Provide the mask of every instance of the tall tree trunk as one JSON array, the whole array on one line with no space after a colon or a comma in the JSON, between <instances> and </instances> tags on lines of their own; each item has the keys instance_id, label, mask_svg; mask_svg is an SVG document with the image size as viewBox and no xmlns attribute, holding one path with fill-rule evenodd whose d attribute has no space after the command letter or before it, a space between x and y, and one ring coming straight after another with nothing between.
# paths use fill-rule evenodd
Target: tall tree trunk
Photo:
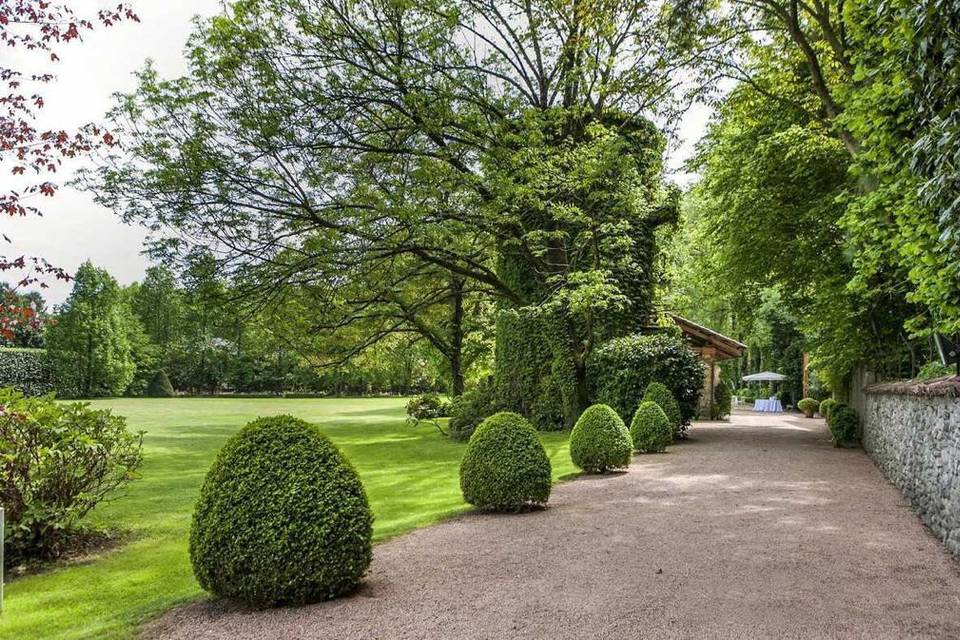
<instances>
[{"instance_id":1,"label":"tall tree trunk","mask_svg":"<svg viewBox=\"0 0 960 640\"><path fill-rule=\"evenodd\" d=\"M461 395L464 390L464 381L462 355L464 333L463 326L464 313L463 304L463 288L464 284L463 279L451 278L451 325L449 359L451 372L451 382L450 389L451 395L455 397Z\"/></svg>"}]
</instances>

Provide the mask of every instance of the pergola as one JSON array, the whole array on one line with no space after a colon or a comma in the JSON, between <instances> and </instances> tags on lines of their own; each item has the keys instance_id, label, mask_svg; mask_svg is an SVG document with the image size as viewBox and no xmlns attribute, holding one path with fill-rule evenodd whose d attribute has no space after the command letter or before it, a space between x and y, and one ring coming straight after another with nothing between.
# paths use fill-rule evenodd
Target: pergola
<instances>
[{"instance_id":1,"label":"pergola","mask_svg":"<svg viewBox=\"0 0 960 640\"><path fill-rule=\"evenodd\" d=\"M704 377L704 385L699 408L700 416L709 418L711 406L714 400L713 396L714 390L719 382L719 372L718 363L724 360L741 357L746 349L746 345L708 328L669 312L668 316L677 324L691 348L696 352L707 367L707 373Z\"/></svg>"}]
</instances>

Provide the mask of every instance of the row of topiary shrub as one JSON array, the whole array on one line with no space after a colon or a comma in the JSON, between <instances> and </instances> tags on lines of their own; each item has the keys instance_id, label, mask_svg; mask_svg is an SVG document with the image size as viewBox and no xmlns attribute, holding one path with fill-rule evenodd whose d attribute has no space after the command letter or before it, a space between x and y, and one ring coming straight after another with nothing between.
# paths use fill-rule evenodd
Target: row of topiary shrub
<instances>
[{"instance_id":1,"label":"row of topiary shrub","mask_svg":"<svg viewBox=\"0 0 960 640\"><path fill-rule=\"evenodd\" d=\"M0 498L6 516L4 564L9 567L56 558L74 551L82 551L91 540L104 538L105 532L94 530L84 523L84 517L113 491L130 481L142 462L142 434L129 432L124 419L106 410L94 410L84 403L60 403L52 395L28 398L12 388L2 388L0 393Z\"/></svg>"}]
</instances>

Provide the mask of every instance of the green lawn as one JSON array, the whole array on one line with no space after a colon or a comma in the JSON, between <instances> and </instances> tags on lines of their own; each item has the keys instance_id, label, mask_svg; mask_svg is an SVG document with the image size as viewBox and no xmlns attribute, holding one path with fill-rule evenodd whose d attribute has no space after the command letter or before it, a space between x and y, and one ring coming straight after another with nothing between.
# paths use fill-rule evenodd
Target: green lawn
<instances>
[{"instance_id":1,"label":"green lawn","mask_svg":"<svg viewBox=\"0 0 960 640\"><path fill-rule=\"evenodd\" d=\"M375 514L375 539L380 541L465 509L458 485L458 464L464 446L442 438L432 426L409 427L404 420L403 399L216 399L119 399L92 403L128 417L129 427L146 431L144 443L145 460L140 477L119 498L98 508L92 518L103 525L131 530L133 539L120 548L88 561L13 581L7 588L0 628L0 638L129 638L141 621L176 604L204 596L193 578L186 551L191 511L206 470L224 440L246 422L258 416L288 413L318 424L355 465L362 478ZM552 461L555 479L573 472L565 433L545 434L543 439Z\"/></svg>"}]
</instances>

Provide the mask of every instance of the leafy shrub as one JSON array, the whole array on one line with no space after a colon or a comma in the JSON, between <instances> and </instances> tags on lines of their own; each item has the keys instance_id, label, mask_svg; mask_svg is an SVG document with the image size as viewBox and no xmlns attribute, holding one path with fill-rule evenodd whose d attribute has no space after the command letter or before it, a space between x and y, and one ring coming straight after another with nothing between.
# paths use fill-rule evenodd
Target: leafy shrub
<instances>
[{"instance_id":1,"label":"leafy shrub","mask_svg":"<svg viewBox=\"0 0 960 640\"><path fill-rule=\"evenodd\" d=\"M142 435L128 432L124 418L103 410L94 410L84 403L58 403L52 395L28 399L12 388L0 389L0 501L6 509L6 563L11 566L30 559L50 559L62 555L82 531L82 520L94 507L116 489L130 481L142 461L141 449Z\"/></svg>"},{"instance_id":2,"label":"leafy shrub","mask_svg":"<svg viewBox=\"0 0 960 640\"><path fill-rule=\"evenodd\" d=\"M623 420L630 420L640 402L646 388L652 381L659 381L668 387L679 405L680 421L686 424L696 415L704 380L704 368L697 356L680 337L666 334L633 335L608 341L597 348L588 362L588 374L590 381L592 396L596 402L608 404L616 410Z\"/></svg>"},{"instance_id":3,"label":"leafy shrub","mask_svg":"<svg viewBox=\"0 0 960 640\"><path fill-rule=\"evenodd\" d=\"M595 404L584 411L573 428L570 438L570 451L572 460L575 465L588 473L604 473L609 470L628 467L633 449L630 434L617 412L607 405Z\"/></svg>"},{"instance_id":4,"label":"leafy shrub","mask_svg":"<svg viewBox=\"0 0 960 640\"><path fill-rule=\"evenodd\" d=\"M426 420L449 416L450 404L442 398L437 393L428 393L411 398L408 402L406 408L407 415L414 420Z\"/></svg>"},{"instance_id":5,"label":"leafy shrub","mask_svg":"<svg viewBox=\"0 0 960 640\"><path fill-rule=\"evenodd\" d=\"M158 370L154 375L147 387L145 395L149 397L160 398L175 397L175 391L166 372L162 370Z\"/></svg>"},{"instance_id":6,"label":"leafy shrub","mask_svg":"<svg viewBox=\"0 0 960 640\"><path fill-rule=\"evenodd\" d=\"M732 407L732 393L730 388L726 383L721 381L714 391L714 401L711 407L711 420L721 420L730 415Z\"/></svg>"},{"instance_id":7,"label":"leafy shrub","mask_svg":"<svg viewBox=\"0 0 960 640\"><path fill-rule=\"evenodd\" d=\"M639 452L650 453L663 452L673 439L673 429L668 418L659 405L654 402L647 401L641 403L633 417L630 429L630 434L634 449Z\"/></svg>"},{"instance_id":8,"label":"leafy shrub","mask_svg":"<svg viewBox=\"0 0 960 640\"><path fill-rule=\"evenodd\" d=\"M840 446L852 444L856 442L858 438L859 428L859 419L856 410L843 403L837 403L830 411L830 415L827 422L833 437L834 442L836 446Z\"/></svg>"},{"instance_id":9,"label":"leafy shrub","mask_svg":"<svg viewBox=\"0 0 960 640\"><path fill-rule=\"evenodd\" d=\"M498 510L515 510L547 503L551 489L551 467L549 459L536 431L523 416L509 412L500 412L485 419L471 436L460 466L460 485L465 501L481 509Z\"/></svg>"},{"instance_id":10,"label":"leafy shrub","mask_svg":"<svg viewBox=\"0 0 960 640\"><path fill-rule=\"evenodd\" d=\"M679 407L677 402L670 390L664 385L658 382L653 382L648 385L643 396L643 401L651 401L657 403L663 410L667 416L674 431L674 437L682 437L683 433L683 426Z\"/></svg>"},{"instance_id":11,"label":"leafy shrub","mask_svg":"<svg viewBox=\"0 0 960 640\"><path fill-rule=\"evenodd\" d=\"M742 401L747 402L752 402L755 400L755 396L752 390L748 388L744 388L738 392L738 396Z\"/></svg>"},{"instance_id":12,"label":"leafy shrub","mask_svg":"<svg viewBox=\"0 0 960 640\"><path fill-rule=\"evenodd\" d=\"M204 481L191 525L189 553L195 575L201 587L219 596L234 598L256 606L308 603L336 597L354 589L371 562L372 515L363 486L351 465L334 445L313 426L289 415L254 420L229 439L219 452Z\"/></svg>"},{"instance_id":13,"label":"leafy shrub","mask_svg":"<svg viewBox=\"0 0 960 640\"><path fill-rule=\"evenodd\" d=\"M797 404L798 409L802 411L807 418L813 418L820 405L817 400L808 397L800 400Z\"/></svg>"},{"instance_id":14,"label":"leafy shrub","mask_svg":"<svg viewBox=\"0 0 960 640\"><path fill-rule=\"evenodd\" d=\"M921 367L916 378L922 380L928 380L950 375L953 373L952 369L948 367L938 360L927 363Z\"/></svg>"},{"instance_id":15,"label":"leafy shrub","mask_svg":"<svg viewBox=\"0 0 960 640\"><path fill-rule=\"evenodd\" d=\"M460 441L468 440L482 421L495 412L495 405L489 383L483 383L478 388L468 390L453 399L449 409L450 419L448 425L449 434L452 439Z\"/></svg>"},{"instance_id":16,"label":"leafy shrub","mask_svg":"<svg viewBox=\"0 0 960 640\"><path fill-rule=\"evenodd\" d=\"M819 412L825 419L829 419L830 414L834 406L838 404L836 400L832 398L828 398L819 403Z\"/></svg>"},{"instance_id":17,"label":"leafy shrub","mask_svg":"<svg viewBox=\"0 0 960 640\"><path fill-rule=\"evenodd\" d=\"M44 349L0 348L0 387L12 387L27 396L43 395L53 391L53 385L51 368Z\"/></svg>"}]
</instances>

